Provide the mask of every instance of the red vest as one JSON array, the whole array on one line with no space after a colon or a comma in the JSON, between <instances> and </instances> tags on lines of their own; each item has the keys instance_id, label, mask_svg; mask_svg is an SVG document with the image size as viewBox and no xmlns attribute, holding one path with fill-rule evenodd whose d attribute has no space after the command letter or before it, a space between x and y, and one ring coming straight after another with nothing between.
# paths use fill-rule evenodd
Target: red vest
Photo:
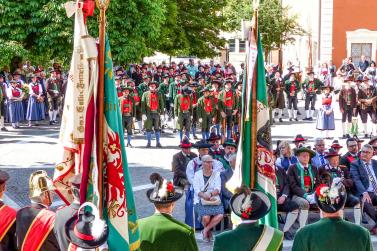
<instances>
[{"instance_id":1,"label":"red vest","mask_svg":"<svg viewBox=\"0 0 377 251\"><path fill-rule=\"evenodd\" d=\"M197 95L198 94L194 92L193 95L193 100L192 101L193 105L196 105L198 100Z\"/></svg>"},{"instance_id":2,"label":"red vest","mask_svg":"<svg viewBox=\"0 0 377 251\"><path fill-rule=\"evenodd\" d=\"M290 86L290 93L293 94L295 93L296 87L294 82L292 82Z\"/></svg>"},{"instance_id":3,"label":"red vest","mask_svg":"<svg viewBox=\"0 0 377 251\"><path fill-rule=\"evenodd\" d=\"M326 97L322 98L322 105L331 105L332 101L332 97L330 96L328 97Z\"/></svg>"},{"instance_id":4,"label":"red vest","mask_svg":"<svg viewBox=\"0 0 377 251\"><path fill-rule=\"evenodd\" d=\"M309 86L308 90L309 92L313 92L314 90L314 81L309 81Z\"/></svg>"},{"instance_id":5,"label":"red vest","mask_svg":"<svg viewBox=\"0 0 377 251\"><path fill-rule=\"evenodd\" d=\"M21 93L19 89L15 88L14 90L12 87L12 96L15 97L20 97Z\"/></svg>"},{"instance_id":6,"label":"red vest","mask_svg":"<svg viewBox=\"0 0 377 251\"><path fill-rule=\"evenodd\" d=\"M2 240L16 220L16 210L15 210L12 208L5 205L2 205L0 208L0 243Z\"/></svg>"},{"instance_id":7,"label":"red vest","mask_svg":"<svg viewBox=\"0 0 377 251\"><path fill-rule=\"evenodd\" d=\"M224 102L226 107L228 108L232 108L233 104L233 95L232 91L227 91L229 92L225 92L225 102Z\"/></svg>"},{"instance_id":8,"label":"red vest","mask_svg":"<svg viewBox=\"0 0 377 251\"><path fill-rule=\"evenodd\" d=\"M218 102L218 96L219 92L220 91L217 90L213 91L214 103L217 104Z\"/></svg>"},{"instance_id":9,"label":"red vest","mask_svg":"<svg viewBox=\"0 0 377 251\"><path fill-rule=\"evenodd\" d=\"M35 95L36 93L38 96L39 92L39 86L37 83L36 85L32 84L32 89Z\"/></svg>"},{"instance_id":10,"label":"red vest","mask_svg":"<svg viewBox=\"0 0 377 251\"><path fill-rule=\"evenodd\" d=\"M213 105L210 98L208 97L209 98L204 98L204 108L206 112L207 113L211 113L213 109Z\"/></svg>"},{"instance_id":11,"label":"red vest","mask_svg":"<svg viewBox=\"0 0 377 251\"><path fill-rule=\"evenodd\" d=\"M190 97L188 96L182 96L180 102L180 107L181 111L188 111L188 110L190 106Z\"/></svg>"},{"instance_id":12,"label":"red vest","mask_svg":"<svg viewBox=\"0 0 377 251\"><path fill-rule=\"evenodd\" d=\"M150 107L151 111L157 111L158 107L158 96L157 92L151 92L150 95Z\"/></svg>"},{"instance_id":13,"label":"red vest","mask_svg":"<svg viewBox=\"0 0 377 251\"><path fill-rule=\"evenodd\" d=\"M136 87L133 91L134 95L133 97L134 99L135 104L136 103L140 103L140 98L136 89Z\"/></svg>"},{"instance_id":14,"label":"red vest","mask_svg":"<svg viewBox=\"0 0 377 251\"><path fill-rule=\"evenodd\" d=\"M133 109L132 105L132 101L130 97L128 96L127 98L123 99L122 104L122 113L124 114L128 113L132 113L132 109Z\"/></svg>"},{"instance_id":15,"label":"red vest","mask_svg":"<svg viewBox=\"0 0 377 251\"><path fill-rule=\"evenodd\" d=\"M118 98L123 96L123 95L122 91L120 87L115 88L117 89L117 94Z\"/></svg>"}]
</instances>

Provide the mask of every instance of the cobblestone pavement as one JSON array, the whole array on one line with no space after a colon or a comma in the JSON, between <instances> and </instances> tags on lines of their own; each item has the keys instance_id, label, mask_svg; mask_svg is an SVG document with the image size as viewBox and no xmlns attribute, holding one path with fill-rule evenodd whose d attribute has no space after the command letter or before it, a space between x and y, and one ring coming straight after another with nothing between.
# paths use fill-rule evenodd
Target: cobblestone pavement
<instances>
[{"instance_id":1,"label":"cobblestone pavement","mask_svg":"<svg viewBox=\"0 0 377 251\"><path fill-rule=\"evenodd\" d=\"M20 207L28 204L28 180L30 173L36 170L42 169L47 171L51 176L53 173L54 163L58 159L60 148L58 142L59 126L49 126L46 121L41 126L29 128L25 126L18 130L15 130L8 126L9 132L0 132L0 169L5 169L10 173L11 177L6 195L6 201ZM127 155L130 175L131 175L138 216L141 218L152 214L154 210L153 205L149 203L145 195L146 189L150 187L149 180L149 174L156 171L161 173L165 177L172 178L171 167L171 163L172 155L179 151L178 145L179 143L178 137L171 132L171 130L167 130L162 136L162 149L157 148L145 149L146 142L143 135L135 135L133 142L134 148L127 148ZM285 122L277 123L272 126L272 138L275 145L276 140L281 140L285 139L292 140L297 133L301 133L305 137L312 143L315 137L321 135L315 128L315 121L309 122L302 121L303 115L299 116L300 121L292 123L287 121L287 112L284 118ZM177 204L174 214L175 217L182 221L184 220L184 199L181 199ZM205 251L212 250L212 243L205 243L201 240L200 233L196 233L200 251ZM341 124L339 114L336 118L336 126L337 130L332 133L332 137L341 137ZM289 250L293 242L284 242L285 250ZM62 203L57 197L53 206L57 206ZM326 145L330 145L332 140L326 140ZM304 102L300 101L301 108ZM300 107L301 113L305 113ZM336 107L334 111L339 111ZM342 144L345 141L340 140Z\"/></svg>"}]
</instances>

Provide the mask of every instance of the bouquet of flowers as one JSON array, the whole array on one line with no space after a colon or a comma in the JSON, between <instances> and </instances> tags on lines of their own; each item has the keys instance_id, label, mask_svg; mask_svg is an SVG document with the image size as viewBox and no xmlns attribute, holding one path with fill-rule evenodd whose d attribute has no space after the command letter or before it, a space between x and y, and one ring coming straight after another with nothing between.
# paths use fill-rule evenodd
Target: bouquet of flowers
<instances>
[{"instance_id":1,"label":"bouquet of flowers","mask_svg":"<svg viewBox=\"0 0 377 251\"><path fill-rule=\"evenodd\" d=\"M21 89L24 94L23 99L28 99L29 95L29 86L26 84L22 84Z\"/></svg>"}]
</instances>

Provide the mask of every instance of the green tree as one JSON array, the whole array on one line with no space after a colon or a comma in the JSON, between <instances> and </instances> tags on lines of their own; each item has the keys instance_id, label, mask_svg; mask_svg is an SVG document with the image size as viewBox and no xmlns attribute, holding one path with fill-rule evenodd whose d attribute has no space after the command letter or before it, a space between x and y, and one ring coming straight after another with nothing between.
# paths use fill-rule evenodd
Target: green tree
<instances>
[{"instance_id":1,"label":"green tree","mask_svg":"<svg viewBox=\"0 0 377 251\"><path fill-rule=\"evenodd\" d=\"M159 42L155 49L158 51L171 55L177 55L196 56L202 58L215 56L225 43L224 39L220 38L220 32L225 29L225 18L222 13L222 11L226 4L226 0L174 0L176 1L166 0L167 11L168 10L165 21L162 27Z\"/></svg>"},{"instance_id":2,"label":"green tree","mask_svg":"<svg viewBox=\"0 0 377 251\"><path fill-rule=\"evenodd\" d=\"M304 35L305 31L300 26L297 21L298 17L297 15L288 15L289 7L282 7L280 0L264 0L260 2L258 21L259 19L259 28L262 38L263 47L266 53L267 53L274 49L278 49L282 45L293 43L296 35ZM227 30L240 30L241 20L251 20L253 13L252 5L250 0L229 0L227 5L224 9L224 14L226 18L226 24Z\"/></svg>"}]
</instances>

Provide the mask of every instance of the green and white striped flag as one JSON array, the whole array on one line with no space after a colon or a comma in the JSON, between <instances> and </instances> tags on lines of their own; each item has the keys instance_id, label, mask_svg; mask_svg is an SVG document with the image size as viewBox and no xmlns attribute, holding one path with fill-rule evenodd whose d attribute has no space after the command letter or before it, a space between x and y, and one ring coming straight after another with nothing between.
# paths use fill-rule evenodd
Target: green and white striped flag
<instances>
[{"instance_id":1,"label":"green and white striped flag","mask_svg":"<svg viewBox=\"0 0 377 251\"><path fill-rule=\"evenodd\" d=\"M227 187L232 190L241 185L244 184L252 188L256 188L266 193L270 198L272 205L271 211L260 222L276 228L278 227L277 216L276 190L275 183L275 171L273 155L271 149L271 130L269 122L269 114L267 89L263 56L263 51L259 33L252 30L249 33L249 43L247 49L246 70L243 81L242 114L240 137L237 155L236 168L232 179L228 182ZM255 108L253 110L253 100ZM255 33L258 34L256 39Z\"/></svg>"}]
</instances>

